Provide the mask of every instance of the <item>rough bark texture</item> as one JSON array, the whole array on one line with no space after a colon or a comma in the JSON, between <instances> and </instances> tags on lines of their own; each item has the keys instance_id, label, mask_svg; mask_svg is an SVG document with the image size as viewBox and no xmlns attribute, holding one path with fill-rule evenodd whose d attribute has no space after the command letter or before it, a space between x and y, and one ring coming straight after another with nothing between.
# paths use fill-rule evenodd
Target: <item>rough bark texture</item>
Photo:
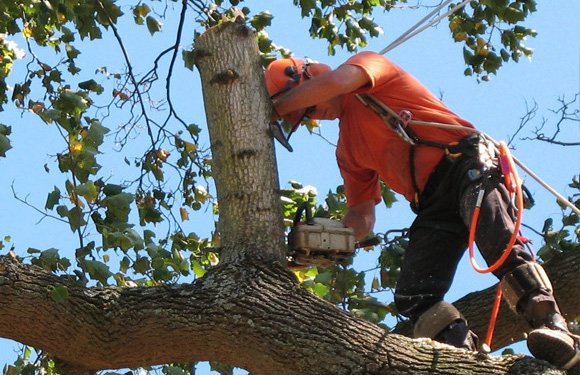
<instances>
[{"instance_id":1,"label":"rough bark texture","mask_svg":"<svg viewBox=\"0 0 580 375\"><path fill-rule=\"evenodd\" d=\"M283 265L251 261L235 262L212 269L201 279L192 284L143 288L121 288L89 289L75 286L68 280L57 277L37 267L21 264L9 256L0 257L0 320L0 336L10 338L43 350L55 357L60 368L71 373L76 373L113 368L135 367L173 362L187 362L203 360L219 361L247 369L254 375L269 374L461 374L559 374L544 362L522 356L491 357L450 347L424 339L414 340L395 334L389 334L376 325L357 318L303 290ZM68 288L69 296L64 302L54 302L48 291L55 284Z\"/></svg>"},{"instance_id":2,"label":"rough bark texture","mask_svg":"<svg viewBox=\"0 0 580 375\"><path fill-rule=\"evenodd\" d=\"M218 197L220 214L218 228L220 232L222 251L221 260L227 262L250 250L254 256L267 257L282 261L285 255L283 219L273 142L269 132L269 121L271 109L263 80L258 47L255 34L242 23L229 22L208 30L195 40L196 64L200 73L212 152L212 169ZM246 248L240 252L239 246Z\"/></svg>"}]
</instances>

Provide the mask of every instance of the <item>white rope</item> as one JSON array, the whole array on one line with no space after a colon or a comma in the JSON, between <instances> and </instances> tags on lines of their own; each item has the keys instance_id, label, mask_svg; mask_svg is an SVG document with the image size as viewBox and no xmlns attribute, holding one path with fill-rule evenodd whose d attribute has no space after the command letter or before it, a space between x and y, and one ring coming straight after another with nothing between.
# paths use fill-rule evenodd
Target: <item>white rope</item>
<instances>
[{"instance_id":1,"label":"white rope","mask_svg":"<svg viewBox=\"0 0 580 375\"><path fill-rule=\"evenodd\" d=\"M415 30L418 27L430 18L437 13L453 0L447 0L438 6L430 13L402 34L396 39L387 47L379 53L383 54L387 52L394 47L391 47L403 39L409 34Z\"/></svg>"},{"instance_id":2,"label":"white rope","mask_svg":"<svg viewBox=\"0 0 580 375\"><path fill-rule=\"evenodd\" d=\"M461 3L457 5L442 15L436 18L418 30L412 32L424 22L433 15L438 12L452 0L447 0L439 6L415 25L408 30L399 37L388 46L379 53L384 54L388 52L434 24L470 3L473 0L465 0Z\"/></svg>"}]
</instances>

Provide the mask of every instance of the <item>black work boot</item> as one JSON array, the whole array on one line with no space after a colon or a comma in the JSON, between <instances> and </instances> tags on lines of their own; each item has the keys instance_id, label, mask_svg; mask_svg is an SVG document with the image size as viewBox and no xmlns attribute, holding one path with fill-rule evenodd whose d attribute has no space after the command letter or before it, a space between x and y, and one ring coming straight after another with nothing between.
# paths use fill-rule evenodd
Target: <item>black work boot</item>
<instances>
[{"instance_id":1,"label":"black work boot","mask_svg":"<svg viewBox=\"0 0 580 375\"><path fill-rule=\"evenodd\" d=\"M461 319L458 319L436 335L433 339L459 348L467 349L473 351L477 351L478 347L477 342L478 338L468 327L465 320Z\"/></svg>"},{"instance_id":2,"label":"black work boot","mask_svg":"<svg viewBox=\"0 0 580 375\"><path fill-rule=\"evenodd\" d=\"M558 312L554 312L553 304L547 303L540 303L534 306L528 320L534 329L528 334L527 344L530 351L536 358L545 360L556 366L566 369L570 369L575 368L575 373L580 371L580 337L572 334L568 329L566 322L562 315Z\"/></svg>"}]
</instances>

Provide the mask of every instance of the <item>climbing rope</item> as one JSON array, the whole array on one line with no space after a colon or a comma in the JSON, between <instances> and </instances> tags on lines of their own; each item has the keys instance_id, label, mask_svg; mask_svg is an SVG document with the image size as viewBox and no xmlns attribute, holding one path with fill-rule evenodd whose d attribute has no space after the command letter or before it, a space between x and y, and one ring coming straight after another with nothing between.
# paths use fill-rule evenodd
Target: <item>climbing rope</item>
<instances>
[{"instance_id":1,"label":"climbing rope","mask_svg":"<svg viewBox=\"0 0 580 375\"><path fill-rule=\"evenodd\" d=\"M479 191L472 219L471 224L468 242L470 263L476 272L483 273L489 273L498 269L505 261L510 254L517 239L521 224L524 206L523 201L522 184L520 180L512 158L508 148L505 142L501 141L499 147L501 170L505 179L505 184L509 191L516 194L516 206L517 212L516 221L512 235L501 257L493 264L487 268L481 268L476 262L473 248L479 215L481 206L485 192L484 183Z\"/></svg>"},{"instance_id":2,"label":"climbing rope","mask_svg":"<svg viewBox=\"0 0 580 375\"><path fill-rule=\"evenodd\" d=\"M516 199L517 203L516 207L517 213L515 226L509 241L502 255L497 261L487 268L481 268L476 262L473 248L479 215L481 206L485 193L485 187L483 182L479 191L471 223L468 242L469 254L470 263L476 272L483 273L490 273L502 266L507 258L511 253L514 245L517 239L522 219L524 206L523 202L522 183L518 175L513 158L505 142L501 141L499 145L499 151L500 167L505 179L505 185L511 194L516 194ZM500 284L498 285L485 340L481 349L488 353L491 351L491 344L493 339L493 335L503 293Z\"/></svg>"},{"instance_id":3,"label":"climbing rope","mask_svg":"<svg viewBox=\"0 0 580 375\"><path fill-rule=\"evenodd\" d=\"M473 0L465 0L461 3L457 5L445 13L437 17L419 29L415 30L422 24L452 1L453 0L446 0L416 24L413 26L380 52L380 54L384 54L388 52L403 43L451 14L460 9L472 1Z\"/></svg>"}]
</instances>

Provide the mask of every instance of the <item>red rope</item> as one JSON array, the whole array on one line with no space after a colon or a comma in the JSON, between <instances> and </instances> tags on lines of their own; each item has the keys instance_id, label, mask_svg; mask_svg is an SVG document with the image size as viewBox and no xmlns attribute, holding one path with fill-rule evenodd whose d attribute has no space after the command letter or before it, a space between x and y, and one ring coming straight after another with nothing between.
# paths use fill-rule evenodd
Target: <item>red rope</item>
<instances>
[{"instance_id":1,"label":"red rope","mask_svg":"<svg viewBox=\"0 0 580 375\"><path fill-rule=\"evenodd\" d=\"M477 263L475 259L473 247L478 220L484 192L482 188L478 196L472 219L468 241L470 262L473 268L480 273L488 273L497 270L505 261L510 254L517 239L522 219L524 206L523 201L522 185L517 172L514 161L505 142L501 141L499 145L500 159L500 163L505 180L505 184L509 191L516 194L517 206L517 216L514 230L506 248L501 256L497 261L487 268L481 268ZM496 295L485 342L483 344L487 346L486 350L490 350L496 321L501 302L502 292L499 284Z\"/></svg>"}]
</instances>

